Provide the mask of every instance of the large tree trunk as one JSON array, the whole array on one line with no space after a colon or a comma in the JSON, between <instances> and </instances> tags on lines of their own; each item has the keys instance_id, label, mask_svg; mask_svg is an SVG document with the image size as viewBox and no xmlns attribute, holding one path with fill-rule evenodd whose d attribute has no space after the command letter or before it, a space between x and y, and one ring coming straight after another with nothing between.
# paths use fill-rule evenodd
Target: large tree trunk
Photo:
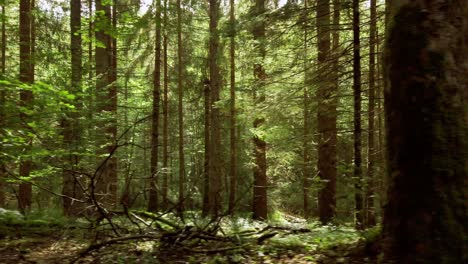
<instances>
[{"instance_id":1,"label":"large tree trunk","mask_svg":"<svg viewBox=\"0 0 468 264\"><path fill-rule=\"evenodd\" d=\"M96 194L106 205L110 206L115 205L116 200L117 182L117 161L114 155L116 135L117 131L115 117L117 102L116 78L115 41L107 34L103 28L99 28L96 32L96 40L105 46L97 45L95 49L96 75L96 87L98 111L103 114L111 114L111 119L102 124L104 136L98 135L99 139L104 147L98 151L99 154L112 155L110 158L106 159L98 169L94 182ZM103 0L96 0L96 12L104 14L99 17L100 21L99 24L114 26L110 5L104 5Z\"/></svg>"},{"instance_id":2,"label":"large tree trunk","mask_svg":"<svg viewBox=\"0 0 468 264\"><path fill-rule=\"evenodd\" d=\"M361 67L360 44L360 19L359 0L353 0L353 86L354 108L354 170L355 192L355 223L357 229L363 229L364 215L362 179L362 170L361 166L362 161L361 132Z\"/></svg>"},{"instance_id":3,"label":"large tree trunk","mask_svg":"<svg viewBox=\"0 0 468 264\"><path fill-rule=\"evenodd\" d=\"M374 115L375 103L375 85L376 87L375 74L376 67L375 60L376 32L377 31L376 0L371 0L370 7L370 34L369 43L370 41L369 50L369 92L368 113L368 151L367 156L368 158L367 175L366 204L366 226L370 227L376 225L375 208L374 200L375 192L375 168L376 154L374 140L375 130L374 121L375 113Z\"/></svg>"},{"instance_id":4,"label":"large tree trunk","mask_svg":"<svg viewBox=\"0 0 468 264\"><path fill-rule=\"evenodd\" d=\"M254 148L253 152L254 162L254 174L253 201L253 219L267 219L268 208L267 205L267 176L266 172L267 168L266 157L266 142L261 138L257 136L253 137ZM255 49L262 61L266 54L264 41L266 28L264 15L266 11L265 4L265 0L256 0L254 5L252 14L259 20L255 22L252 32L254 38L257 42ZM265 101L264 88L263 88L266 77L265 69L261 63L256 63L254 66L254 76L255 80L254 89L254 103L257 104ZM260 127L265 121L263 117L255 117L253 124L254 129Z\"/></svg>"},{"instance_id":5,"label":"large tree trunk","mask_svg":"<svg viewBox=\"0 0 468 264\"><path fill-rule=\"evenodd\" d=\"M318 104L317 115L318 137L318 174L324 185L319 192L319 215L320 221L324 224L329 223L336 214L336 172L337 155L336 144L337 140L336 127L336 101L337 91L335 91L335 86L329 75L331 71L329 62L330 54L330 0L317 0L317 13L318 63L318 74L319 86L317 89L317 98Z\"/></svg>"},{"instance_id":6,"label":"large tree trunk","mask_svg":"<svg viewBox=\"0 0 468 264\"><path fill-rule=\"evenodd\" d=\"M74 104L76 110L68 111L67 115L62 123L65 149L73 153L77 153L79 145L80 137L79 111L82 109L81 104L81 90L82 68L82 49L81 45L82 41L80 32L81 28L81 0L70 0L70 8L71 50L71 82L70 93L77 96ZM63 208L65 215L78 215L83 208L79 202L73 201L73 199L79 199L83 198L82 190L83 182L78 182L80 175L75 172L78 171L79 156L75 154L68 154L66 160L67 164L71 170L65 170L63 173L63 190L62 192L65 197L63 199Z\"/></svg>"},{"instance_id":7,"label":"large tree trunk","mask_svg":"<svg viewBox=\"0 0 468 264\"><path fill-rule=\"evenodd\" d=\"M235 68L235 38L236 34L235 23L236 23L235 16L235 5L234 0L230 0L230 25L231 29L230 36L230 183L229 198L228 211L232 214L234 211L236 203L237 179L237 158L236 129L236 84L235 79L236 75Z\"/></svg>"},{"instance_id":8,"label":"large tree trunk","mask_svg":"<svg viewBox=\"0 0 468 264\"><path fill-rule=\"evenodd\" d=\"M184 115L183 110L183 72L182 49L182 13L181 0L177 0L177 55L178 59L177 63L178 81L177 85L178 89L178 117L179 139L178 145L179 163L179 196L178 207L179 211L184 211L185 189L185 168L184 145L184 133L183 129L184 125L183 118Z\"/></svg>"},{"instance_id":9,"label":"large tree trunk","mask_svg":"<svg viewBox=\"0 0 468 264\"><path fill-rule=\"evenodd\" d=\"M385 70L387 86L385 92L388 153L388 173L390 184L384 218L385 263L468 263L467 227L468 211L467 197L468 191L468 128L467 88L468 64L468 7L464 0L446 1L423 0L419 1L390 1L389 25L385 61Z\"/></svg>"},{"instance_id":10,"label":"large tree trunk","mask_svg":"<svg viewBox=\"0 0 468 264\"><path fill-rule=\"evenodd\" d=\"M19 28L20 32L20 55L20 76L19 80L23 83L30 84L34 82L34 19L33 14L34 4L34 0L20 0L20 24ZM19 210L23 212L30 209L32 202L32 184L25 182L19 184L18 203ZM29 177L33 164L31 158L24 157L21 159L19 171L21 177ZM31 106L33 99L33 95L31 91L25 90L20 90L20 106L27 108ZM25 112L20 113L20 118L24 124L28 123L30 117ZM25 148L25 152L29 151L32 145L32 138L28 138L27 141L28 146ZM25 130L30 130L29 126L25 124Z\"/></svg>"},{"instance_id":11,"label":"large tree trunk","mask_svg":"<svg viewBox=\"0 0 468 264\"><path fill-rule=\"evenodd\" d=\"M159 172L158 171L158 166L159 124L160 93L161 87L161 17L161 0L156 0L156 34L154 71L153 90L152 126L151 137L151 160L150 171L151 175L150 182L150 188L148 210L153 212L158 210L158 190L157 182Z\"/></svg>"}]
</instances>

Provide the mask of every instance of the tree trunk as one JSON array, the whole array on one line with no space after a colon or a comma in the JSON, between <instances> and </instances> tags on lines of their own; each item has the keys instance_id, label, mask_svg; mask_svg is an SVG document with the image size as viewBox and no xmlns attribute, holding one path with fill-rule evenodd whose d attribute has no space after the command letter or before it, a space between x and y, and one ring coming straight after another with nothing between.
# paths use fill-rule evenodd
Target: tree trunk
<instances>
[{"instance_id":1,"label":"tree trunk","mask_svg":"<svg viewBox=\"0 0 468 264\"><path fill-rule=\"evenodd\" d=\"M32 85L34 81L34 34L34 19L33 14L34 4L34 0L20 0L20 24L19 28L20 32L20 55L20 82ZM32 202L32 184L25 182L19 184L18 201L18 207L20 211L24 212L30 209ZM21 159L19 171L21 177L29 177L33 164L30 157L24 157ZM28 108L33 102L33 95L31 91L25 90L20 90L20 106ZM20 113L20 118L24 124L28 124L30 117L25 112ZM28 145L25 149L26 153L30 151L32 144L32 138L27 138L26 141ZM30 130L29 125L24 125L25 131Z\"/></svg>"},{"instance_id":2,"label":"tree trunk","mask_svg":"<svg viewBox=\"0 0 468 264\"><path fill-rule=\"evenodd\" d=\"M163 66L164 76L163 115L163 173L162 192L162 196L163 204L162 202L163 209L168 209L168 176L169 172L168 161L168 85L169 81L168 74L168 38L168 34L167 7L167 0L164 0L164 31L163 50L164 64Z\"/></svg>"},{"instance_id":3,"label":"tree trunk","mask_svg":"<svg viewBox=\"0 0 468 264\"><path fill-rule=\"evenodd\" d=\"M354 170L355 192L355 223L357 229L362 229L364 222L362 179L361 156L361 108L361 68L360 45L360 21L359 0L353 0L353 86L354 108Z\"/></svg>"},{"instance_id":4,"label":"tree trunk","mask_svg":"<svg viewBox=\"0 0 468 264\"><path fill-rule=\"evenodd\" d=\"M235 80L236 76L235 63L235 42L236 32L235 25L236 21L235 16L235 5L234 0L230 0L230 25L231 29L230 36L230 183L228 211L232 214L234 212L236 204L237 178L237 155L236 132L236 84Z\"/></svg>"},{"instance_id":5,"label":"tree trunk","mask_svg":"<svg viewBox=\"0 0 468 264\"><path fill-rule=\"evenodd\" d=\"M304 37L304 80L303 103L303 119L304 123L303 132L303 203L304 217L307 218L310 216L309 199L309 191L311 179L311 164L310 133L311 135L310 126L310 96L309 91L311 83L310 78L310 70L308 40L308 21L309 15L308 4L308 0L304 0L304 5L303 17Z\"/></svg>"},{"instance_id":6,"label":"tree trunk","mask_svg":"<svg viewBox=\"0 0 468 264\"><path fill-rule=\"evenodd\" d=\"M466 39L468 35L468 7L465 1L434 1L430 0L414 1L390 1L390 9L385 60L385 74L387 85L385 91L385 105L386 111L389 182L388 199L384 214L384 263L420 263L429 264L468 263L467 231L466 220L468 216L467 200L468 188L467 176L468 172L468 132L467 128L468 116L467 100L468 50Z\"/></svg>"},{"instance_id":7,"label":"tree trunk","mask_svg":"<svg viewBox=\"0 0 468 264\"><path fill-rule=\"evenodd\" d=\"M317 113L318 139L318 174L324 185L319 192L319 217L322 224L327 224L335 217L336 211L336 172L337 155L336 144L337 140L336 129L336 100L337 92L334 84L329 75L332 68L329 63L330 53L330 0L317 0L317 32L318 44L318 74L319 86L317 89L317 96L318 106Z\"/></svg>"},{"instance_id":8,"label":"tree trunk","mask_svg":"<svg viewBox=\"0 0 468 264\"><path fill-rule=\"evenodd\" d=\"M221 79L219 66L217 60L220 55L219 48L219 35L217 26L219 18L219 6L220 4L218 0L210 0L209 13L210 18L209 25L210 38L209 39L209 55L210 89L211 98L210 111L210 126L211 130L210 139L210 145L209 149L210 153L209 172L209 202L210 212L213 217L218 216L221 206L222 165L221 156L221 134L220 136L221 125L220 110L218 105L215 105L220 101Z\"/></svg>"},{"instance_id":9,"label":"tree trunk","mask_svg":"<svg viewBox=\"0 0 468 264\"><path fill-rule=\"evenodd\" d=\"M98 111L103 114L111 114L114 120L106 121L102 125L104 128L102 132L104 135L100 140L104 146L98 153L101 154L112 155L112 157L106 160L99 168L94 181L96 194L106 205L111 206L115 204L116 200L117 168L116 159L113 155L115 146L116 132L115 116L117 103L117 96L115 82L116 67L114 57L116 56L113 38L105 32L104 28L96 28L96 41L102 43L105 47L97 45L95 49L96 75L96 87ZM113 20L111 12L111 6L105 5L103 0L96 0L96 13L103 13L96 19L100 20L98 24L112 26Z\"/></svg>"},{"instance_id":10,"label":"tree trunk","mask_svg":"<svg viewBox=\"0 0 468 264\"><path fill-rule=\"evenodd\" d=\"M158 193L157 189L158 175L158 167L159 123L160 94L161 86L161 16L161 0L156 0L156 34L154 71L153 90L153 104L152 115L151 160L151 167L150 171L151 175L150 182L150 189L148 211L154 212L158 210Z\"/></svg>"},{"instance_id":11,"label":"tree trunk","mask_svg":"<svg viewBox=\"0 0 468 264\"><path fill-rule=\"evenodd\" d=\"M367 155L368 157L367 178L366 201L366 226L371 227L376 225L375 208L374 200L375 192L375 169L376 153L374 141L375 129L374 123L375 113L375 88L376 84L375 77L375 70L376 66L375 61L375 54L377 24L376 9L376 0L371 0L370 7L370 24L369 57L369 84L368 121L368 151Z\"/></svg>"},{"instance_id":12,"label":"tree trunk","mask_svg":"<svg viewBox=\"0 0 468 264\"><path fill-rule=\"evenodd\" d=\"M81 108L81 96L82 62L82 49L81 45L82 41L80 32L81 28L81 0L71 0L70 5L71 52L71 82L70 93L77 96L74 104L75 110L68 111L66 116L62 122L63 129L64 143L66 150L71 151L66 160L71 170L63 170L63 189L62 194L67 197L63 197L63 209L65 215L78 215L82 209L81 204L73 200L83 198L81 186L83 182L79 182L79 175L74 171L78 171L79 156L71 153L77 153L80 142L80 132L79 115Z\"/></svg>"},{"instance_id":13,"label":"tree trunk","mask_svg":"<svg viewBox=\"0 0 468 264\"><path fill-rule=\"evenodd\" d=\"M1 7L2 11L1 12L1 59L0 63L1 71L0 79L6 79L6 49L7 45L6 30L6 11L5 13L6 6L6 2ZM5 192L7 175L6 170L6 161L2 158L0 161L0 207L5 207L6 201L6 196ZM5 108L4 108L6 100L6 93L5 89L1 89L0 94L0 129L4 128L6 124L5 119ZM0 153L4 152L0 143ZM0 135L3 134L0 130Z\"/></svg>"},{"instance_id":14,"label":"tree trunk","mask_svg":"<svg viewBox=\"0 0 468 264\"><path fill-rule=\"evenodd\" d=\"M179 211L184 211L185 189L185 168L184 145L184 133L183 129L184 125L183 118L184 115L183 110L183 98L184 94L183 85L183 72L182 49L182 13L181 0L177 0L177 39L178 61L177 63L178 81L177 85L178 89L178 116L179 140L178 144L179 164L179 196L178 207Z\"/></svg>"},{"instance_id":15,"label":"tree trunk","mask_svg":"<svg viewBox=\"0 0 468 264\"><path fill-rule=\"evenodd\" d=\"M211 158L210 155L210 118L211 120L210 114L211 96L210 87L210 83L207 78L204 82L204 142L204 161L203 184L203 199L202 212L203 216L208 215L210 207L209 201L210 199L210 189L209 191L210 183L210 178L209 171Z\"/></svg>"},{"instance_id":16,"label":"tree trunk","mask_svg":"<svg viewBox=\"0 0 468 264\"><path fill-rule=\"evenodd\" d=\"M253 218L266 220L268 211L267 202L267 176L266 172L267 168L266 157L266 142L262 138L255 135L253 138L254 148L253 152L254 162L254 176L253 199ZM264 45L266 27L265 20L265 14L266 10L265 5L265 0L256 0L252 12L253 15L257 20L252 30L253 37L257 44L255 44L255 49L262 61L266 55L265 44ZM266 76L265 69L261 63L255 63L253 71L255 80L254 89L254 103L259 104L265 102L264 87ZM265 121L263 117L255 117L253 124L254 129L259 128Z\"/></svg>"}]
</instances>

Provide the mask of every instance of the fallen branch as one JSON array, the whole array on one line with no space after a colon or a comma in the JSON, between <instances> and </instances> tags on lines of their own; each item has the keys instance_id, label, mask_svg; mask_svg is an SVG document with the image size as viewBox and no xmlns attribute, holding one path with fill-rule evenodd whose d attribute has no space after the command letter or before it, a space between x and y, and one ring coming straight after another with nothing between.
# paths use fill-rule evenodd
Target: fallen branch
<instances>
[{"instance_id":1,"label":"fallen branch","mask_svg":"<svg viewBox=\"0 0 468 264\"><path fill-rule=\"evenodd\" d=\"M130 240L147 239L160 239L160 236L150 235L136 235L134 236L119 237L100 242L101 243L92 244L87 248L80 253L75 259L70 262L72 264L74 263L91 252L99 249L106 246Z\"/></svg>"},{"instance_id":2,"label":"fallen branch","mask_svg":"<svg viewBox=\"0 0 468 264\"><path fill-rule=\"evenodd\" d=\"M186 247L183 248L183 249L193 253L212 254L220 253L224 252L243 248L243 246L235 246L231 247L228 247L216 249L205 249L207 250L199 249L194 249Z\"/></svg>"}]
</instances>

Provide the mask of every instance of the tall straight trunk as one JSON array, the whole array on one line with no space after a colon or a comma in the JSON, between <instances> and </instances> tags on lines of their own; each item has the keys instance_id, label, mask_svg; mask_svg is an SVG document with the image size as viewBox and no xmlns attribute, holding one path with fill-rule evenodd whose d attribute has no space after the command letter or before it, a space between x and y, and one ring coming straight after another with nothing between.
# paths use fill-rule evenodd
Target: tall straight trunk
<instances>
[{"instance_id":1,"label":"tall straight trunk","mask_svg":"<svg viewBox=\"0 0 468 264\"><path fill-rule=\"evenodd\" d=\"M336 176L337 172L336 168L337 158L336 141L337 143L336 126L336 100L337 92L333 80L330 80L331 65L329 65L331 40L330 39L330 0L317 0L317 17L318 59L318 74L319 86L317 90L317 101L318 105L317 114L318 138L318 174L320 178L324 183L319 192L319 218L322 224L327 224L335 217L336 211Z\"/></svg>"},{"instance_id":2,"label":"tall straight trunk","mask_svg":"<svg viewBox=\"0 0 468 264\"><path fill-rule=\"evenodd\" d=\"M2 19L1 20L1 60L0 79L6 78L6 49L7 45L6 30L6 14L5 10L7 5L4 2L1 7L2 11L1 12ZM4 207L6 202L6 197L5 192L6 184L5 186L7 176L6 171L6 165L4 159L0 159L0 207ZM0 129L3 129L5 126L5 111L6 93L5 89L1 89L0 94ZM2 145L0 145L0 152L2 152Z\"/></svg>"},{"instance_id":3,"label":"tall straight trunk","mask_svg":"<svg viewBox=\"0 0 468 264\"><path fill-rule=\"evenodd\" d=\"M207 78L204 82L204 89L203 87L204 95L204 155L204 160L203 183L203 197L202 212L203 216L208 215L210 207L209 201L210 199L210 184L209 171L211 158L210 155L210 134L211 130L210 125L211 121L210 112L211 100L210 83Z\"/></svg>"},{"instance_id":4,"label":"tall straight trunk","mask_svg":"<svg viewBox=\"0 0 468 264\"><path fill-rule=\"evenodd\" d=\"M378 133L377 136L378 150L376 156L376 162L379 171L378 176L379 188L378 192L379 198L379 206L382 210L386 201L386 179L385 175L386 171L385 149L384 136L385 132L384 123L384 116L383 101L384 95L383 93L384 81L382 66L383 68L383 54L380 47L381 45L377 27L376 38L376 48L378 56L377 57L377 64L376 71L378 76L376 86L376 94L377 106L376 113L378 113L377 120Z\"/></svg>"},{"instance_id":5,"label":"tall straight trunk","mask_svg":"<svg viewBox=\"0 0 468 264\"><path fill-rule=\"evenodd\" d=\"M388 201L385 208L383 229L384 241L384 263L446 264L459 263L468 263L467 229L468 209L467 199L468 189L468 110L467 106L468 50L467 38L468 34L468 7L465 0L443 1L422 0L418 1L390 1L390 11L385 54L385 106L387 127L388 169L389 182Z\"/></svg>"},{"instance_id":6,"label":"tall straight trunk","mask_svg":"<svg viewBox=\"0 0 468 264\"><path fill-rule=\"evenodd\" d=\"M102 124L104 128L102 132L104 135L99 140L104 147L98 151L99 154L112 155L112 157L106 160L99 168L94 182L96 194L106 205L110 206L114 205L116 201L117 181L117 161L114 155L114 145L116 137L116 129L115 116L117 103L116 74L116 61L115 42L111 36L105 32L104 28L98 28L95 33L97 41L105 46L97 45L95 49L96 75L96 87L98 111L103 114L106 113L112 115L111 119ZM112 26L114 23L110 5L104 5L105 1L101 0L96 0L96 13L102 13L103 15L99 17L101 24Z\"/></svg>"},{"instance_id":7,"label":"tall straight trunk","mask_svg":"<svg viewBox=\"0 0 468 264\"><path fill-rule=\"evenodd\" d=\"M268 210L267 203L267 189L268 185L266 172L267 168L266 157L266 144L265 140L258 136L254 136L253 139L254 148L253 152L254 162L254 169L253 206L253 219L267 219ZM256 0L253 9L253 14L255 17L259 17L252 30L253 37L256 42L255 50L262 61L266 54L266 50L264 42L266 33L265 14L266 10L265 5L265 0ZM265 100L264 87L266 76L266 72L262 63L255 63L253 71L255 80L254 89L254 104L262 104ZM259 128L265 121L263 117L255 117L253 124L254 129Z\"/></svg>"},{"instance_id":8,"label":"tall straight trunk","mask_svg":"<svg viewBox=\"0 0 468 264\"><path fill-rule=\"evenodd\" d=\"M88 117L91 124L93 117L93 113L95 110L95 105L94 100L96 95L96 91L93 87L93 82L92 84L93 78L93 47L94 29L92 15L93 17L93 0L88 0L87 4L88 4L89 17L88 28L88 45L87 49L88 55L88 84L90 91L88 97L88 104L90 109ZM88 129L92 131L92 124Z\"/></svg>"},{"instance_id":9,"label":"tall straight trunk","mask_svg":"<svg viewBox=\"0 0 468 264\"><path fill-rule=\"evenodd\" d=\"M82 71L82 41L80 32L81 28L81 0L71 0L70 5L71 52L71 82L70 93L77 96L77 98L74 104L76 110L68 111L66 116L62 123L63 128L64 144L66 149L72 153L67 156L66 163L72 169L63 171L63 208L65 215L76 215L80 213L80 203L72 200L75 199L81 199L83 195L79 180L79 176L74 172L78 170L79 156L73 153L77 153L80 140L80 135L79 112L82 108L80 102Z\"/></svg>"},{"instance_id":10,"label":"tall straight trunk","mask_svg":"<svg viewBox=\"0 0 468 264\"><path fill-rule=\"evenodd\" d=\"M353 0L353 87L354 109L354 169L355 191L355 223L357 229L363 229L364 220L362 184L361 151L361 77L361 68L360 45L360 21L359 0Z\"/></svg>"},{"instance_id":11,"label":"tall straight trunk","mask_svg":"<svg viewBox=\"0 0 468 264\"><path fill-rule=\"evenodd\" d=\"M236 35L235 22L236 24L235 15L235 5L234 0L230 0L230 16L229 20L231 29L230 36L230 183L228 211L232 214L235 209L235 205L237 186L237 155L236 132L236 84L235 80L236 76L235 67L235 44L236 46L235 39Z\"/></svg>"},{"instance_id":12,"label":"tall straight trunk","mask_svg":"<svg viewBox=\"0 0 468 264\"><path fill-rule=\"evenodd\" d=\"M169 172L168 161L168 85L169 81L168 74L168 31L167 10L168 6L167 0L164 0L164 29L163 52L164 61L163 70L164 74L163 101L163 168L162 195L162 205L165 210L168 206L168 176Z\"/></svg>"},{"instance_id":13,"label":"tall straight trunk","mask_svg":"<svg viewBox=\"0 0 468 264\"><path fill-rule=\"evenodd\" d=\"M33 49L35 35L34 32L34 19L33 14L34 4L34 0L20 0L20 24L19 28L20 32L20 69L19 78L20 82L28 84L33 84L34 80L34 47ZM32 202L32 184L25 182L19 184L18 203L19 210L23 212L30 209ZM19 171L21 177L28 177L32 169L33 163L30 157L26 158L24 157L21 159ZM20 90L20 106L28 108L33 102L33 95L31 91L25 90ZM20 118L24 124L28 124L30 116L22 111L20 114ZM28 137L27 142L28 145L25 151L30 151L32 144L32 139ZM30 130L29 126L25 125L25 130Z\"/></svg>"},{"instance_id":14,"label":"tall straight trunk","mask_svg":"<svg viewBox=\"0 0 468 264\"><path fill-rule=\"evenodd\" d=\"M112 146L109 146L108 153L110 154L115 150L115 146L117 138L117 111L118 97L117 92L118 88L117 81L117 36L117 13L119 2L119 0L114 0L111 9L111 18L112 28L114 33L111 37L111 73L109 97L110 101L109 110L112 114L111 123L108 132L111 136L111 140ZM109 161L109 178L111 182L109 192L110 192L110 196L114 204L115 204L117 200L118 182L118 175L117 169L118 161L116 155L112 155L111 159Z\"/></svg>"},{"instance_id":15,"label":"tall straight trunk","mask_svg":"<svg viewBox=\"0 0 468 264\"><path fill-rule=\"evenodd\" d=\"M303 119L304 123L303 132L303 203L304 217L307 218L310 216L309 196L309 192L311 180L311 141L310 136L311 136L310 113L310 91L309 91L311 83L309 56L308 38L309 34L308 29L308 17L309 12L308 7L308 0L304 0L304 12L303 16L304 26L304 59L305 57L304 66L304 75L303 108Z\"/></svg>"},{"instance_id":16,"label":"tall straight trunk","mask_svg":"<svg viewBox=\"0 0 468 264\"><path fill-rule=\"evenodd\" d=\"M210 88L211 99L210 112L210 126L211 130L210 139L210 145L209 149L210 153L209 172L209 192L210 196L209 203L210 213L214 218L218 215L221 208L221 187L222 183L221 138L221 122L219 106L215 105L220 101L221 80L220 71L218 63L219 51L219 35L217 25L218 27L219 13L219 0L209 0L209 14L210 18L209 25L210 38L209 39L209 56Z\"/></svg>"},{"instance_id":17,"label":"tall straight trunk","mask_svg":"<svg viewBox=\"0 0 468 264\"><path fill-rule=\"evenodd\" d=\"M151 144L151 160L150 171L151 175L150 182L150 189L148 210L153 212L158 210L158 190L157 192L158 166L159 124L160 93L161 87L161 0L156 0L156 32L155 55L154 69L153 90L153 98L152 121Z\"/></svg>"},{"instance_id":18,"label":"tall straight trunk","mask_svg":"<svg viewBox=\"0 0 468 264\"><path fill-rule=\"evenodd\" d=\"M376 183L375 178L375 168L376 154L374 138L375 132L374 120L375 116L375 88L376 84L375 77L376 64L375 53L377 24L376 7L376 0L371 0L370 7L370 30L369 63L369 84L368 121L368 151L367 155L368 157L367 178L366 201L366 227L376 226L375 207L374 200Z\"/></svg>"},{"instance_id":19,"label":"tall straight trunk","mask_svg":"<svg viewBox=\"0 0 468 264\"><path fill-rule=\"evenodd\" d=\"M179 140L178 144L179 166L179 196L178 207L179 211L184 211L185 189L185 168L184 145L184 130L183 132L184 124L183 119L184 115L183 108L183 98L184 94L183 85L183 71L182 48L182 13L181 0L177 0L176 4L177 6L177 63L178 81L177 85L178 91L178 120Z\"/></svg>"}]
</instances>

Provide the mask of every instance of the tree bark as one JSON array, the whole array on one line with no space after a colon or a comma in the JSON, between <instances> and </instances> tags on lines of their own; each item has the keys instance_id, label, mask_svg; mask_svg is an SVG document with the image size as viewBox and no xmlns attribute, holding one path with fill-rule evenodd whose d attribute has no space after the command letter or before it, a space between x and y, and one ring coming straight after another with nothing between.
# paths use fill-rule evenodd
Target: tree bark
<instances>
[{"instance_id":1,"label":"tree bark","mask_svg":"<svg viewBox=\"0 0 468 264\"><path fill-rule=\"evenodd\" d=\"M75 109L68 110L67 115L62 122L63 129L64 143L66 150L71 152L67 157L66 161L72 170L63 170L63 188L62 193L65 197L63 199L63 206L64 214L69 216L78 215L83 208L80 203L72 199L83 199L82 189L80 187L80 175L74 171L79 171L78 167L79 163L79 156L73 153L79 152L80 136L79 114L81 110L81 96L82 62L82 42L80 30L81 30L81 0L70 0L70 6L71 52L71 86L69 92L77 97L74 102Z\"/></svg>"},{"instance_id":2,"label":"tree bark","mask_svg":"<svg viewBox=\"0 0 468 264\"><path fill-rule=\"evenodd\" d=\"M202 212L203 216L208 215L210 208L210 174L209 174L211 158L210 155L211 154L210 147L210 130L211 132L210 123L211 118L210 116L211 96L210 87L210 83L207 78L204 82L204 127L204 161L203 184L203 199Z\"/></svg>"},{"instance_id":3,"label":"tree bark","mask_svg":"<svg viewBox=\"0 0 468 264\"><path fill-rule=\"evenodd\" d=\"M20 41L19 45L20 51L20 82L32 85L34 82L34 40L35 36L34 31L34 19L33 14L34 4L34 0L20 0L20 24L19 28L20 32ZM32 202L32 184L25 182L19 184L18 201L18 207L20 211L24 212L30 209ZM33 164L31 157L22 157L19 170L21 177L29 177ZM33 102L33 95L31 91L25 90L20 90L20 106L28 108ZM30 118L28 114L21 112L20 117L26 131L30 130L30 128L27 124ZM26 153L30 151L32 144L32 138L28 137L26 140L27 144L25 151Z\"/></svg>"},{"instance_id":4,"label":"tree bark","mask_svg":"<svg viewBox=\"0 0 468 264\"><path fill-rule=\"evenodd\" d=\"M104 135L99 139L104 147L98 151L98 154L112 155L117 133L115 117L117 103L116 74L116 62L115 58L116 54L115 43L112 37L102 28L96 28L96 41L105 46L96 45L95 51L96 73L96 94L98 110L101 114L108 114L112 115L111 120L106 121L101 125L104 127L102 132ZM94 183L96 187L96 194L102 202L108 206L112 206L116 204L117 178L117 161L114 155L98 169ZM111 10L111 6L105 5L103 0L96 0L96 13L101 14L97 19L100 25L114 26L113 16Z\"/></svg>"},{"instance_id":5,"label":"tree bark","mask_svg":"<svg viewBox=\"0 0 468 264\"><path fill-rule=\"evenodd\" d=\"M168 160L168 117L169 119L168 106L169 103L168 98L168 86L169 82L168 73L168 31L167 11L168 5L167 0L164 0L164 29L163 52L164 62L163 69L164 75L163 108L163 169L162 196L162 203L163 209L167 209L169 203L168 198L168 177L169 173Z\"/></svg>"},{"instance_id":6,"label":"tree bark","mask_svg":"<svg viewBox=\"0 0 468 264\"><path fill-rule=\"evenodd\" d=\"M309 91L311 83L310 80L310 71L308 39L308 17L309 12L308 7L308 0L305 0L304 3L303 20L304 34L304 55L305 59L304 64L304 80L303 103L303 120L304 124L303 131L303 203L304 217L308 219L310 215L309 198L309 193L311 178L311 156L310 137L311 133L310 122L310 93Z\"/></svg>"},{"instance_id":7,"label":"tree bark","mask_svg":"<svg viewBox=\"0 0 468 264\"><path fill-rule=\"evenodd\" d=\"M154 71L153 90L153 98L151 144L151 164L150 171L151 175L150 182L150 188L148 210L154 212L158 210L158 186L157 182L159 172L158 171L159 127L159 115L160 101L161 79L161 9L161 0L156 0L156 34Z\"/></svg>"},{"instance_id":8,"label":"tree bark","mask_svg":"<svg viewBox=\"0 0 468 264\"><path fill-rule=\"evenodd\" d=\"M254 148L253 152L254 162L254 169L253 206L253 218L266 220L268 211L267 202L267 189L268 185L266 172L267 168L266 155L266 141L260 137L256 135L253 138ZM264 45L265 38L266 25L265 22L265 14L266 10L265 5L265 0L256 0L252 10L252 15L258 19L253 27L252 32L254 39L257 43L255 46L255 50L262 61L266 55L265 44ZM266 78L266 73L262 63L255 63L253 71L255 80L254 89L254 103L259 104L265 102L264 88L263 88ZM258 128L265 122L265 118L256 116L253 125L254 129Z\"/></svg>"},{"instance_id":9,"label":"tree bark","mask_svg":"<svg viewBox=\"0 0 468 264\"><path fill-rule=\"evenodd\" d=\"M209 39L209 56L210 88L211 99L210 110L210 126L211 130L210 137L210 145L209 150L210 154L209 171L209 202L210 212L213 217L218 216L221 206L222 167L221 152L221 119L219 106L215 105L220 101L221 79L219 66L217 60L220 55L219 48L219 34L218 32L219 10L220 1L216 0L210 0L209 13L210 18L209 25L210 38Z\"/></svg>"},{"instance_id":10,"label":"tree bark","mask_svg":"<svg viewBox=\"0 0 468 264\"><path fill-rule=\"evenodd\" d=\"M236 202L237 180L237 160L236 127L236 84L235 77L236 79L235 50L236 25L235 10L235 5L234 0L230 0L230 20L229 20L231 29L230 36L230 182L229 199L228 210L231 214L234 213Z\"/></svg>"},{"instance_id":11,"label":"tree bark","mask_svg":"<svg viewBox=\"0 0 468 264\"><path fill-rule=\"evenodd\" d=\"M468 171L468 128L467 88L468 64L468 7L464 0L444 1L427 0L415 1L390 1L385 60L385 74L387 85L385 91L385 101L387 129L388 165L388 174L390 185L388 191L388 202L385 208L383 232L384 238L384 263L417 263L431 264L468 263L467 229L468 209L467 205L468 183L467 179Z\"/></svg>"},{"instance_id":12,"label":"tree bark","mask_svg":"<svg viewBox=\"0 0 468 264\"><path fill-rule=\"evenodd\" d=\"M368 110L368 151L367 155L368 159L367 174L366 205L366 219L365 224L368 228L376 225L375 207L374 201L375 191L375 168L376 154L374 137L375 133L375 124L374 120L375 116L375 85L376 87L375 74L376 66L375 62L376 30L377 32L376 0L371 0L370 5L370 28L369 51L369 88L368 95L369 93Z\"/></svg>"},{"instance_id":13,"label":"tree bark","mask_svg":"<svg viewBox=\"0 0 468 264\"><path fill-rule=\"evenodd\" d=\"M1 69L0 70L1 74L0 79L6 79L6 49L7 45L6 30L6 11L5 13L6 6L5 2L1 7L2 11L1 12L1 56L0 64ZM6 194L5 192L7 175L6 170L6 162L4 158L0 158L0 207L5 207L6 201ZM6 89L1 89L0 94L0 129L3 129L6 124L5 119L5 115ZM0 153L4 152L3 151L3 147L0 143ZM0 130L0 135L3 135L3 132Z\"/></svg>"},{"instance_id":14,"label":"tree bark","mask_svg":"<svg viewBox=\"0 0 468 264\"><path fill-rule=\"evenodd\" d=\"M329 63L330 53L330 0L317 0L317 17L318 59L318 74L319 86L317 89L317 98L318 104L317 115L318 137L318 174L324 185L319 192L319 217L322 224L327 224L335 217L336 211L336 172L337 155L336 144L337 140L336 129L336 100L337 92L333 81L329 76L332 67Z\"/></svg>"},{"instance_id":15,"label":"tree bark","mask_svg":"<svg viewBox=\"0 0 468 264\"><path fill-rule=\"evenodd\" d=\"M353 86L354 108L354 170L355 192L355 224L357 229L362 229L364 222L364 214L362 182L362 170L361 166L362 160L361 153L362 149L361 134L361 70L360 39L360 19L359 0L353 0Z\"/></svg>"},{"instance_id":16,"label":"tree bark","mask_svg":"<svg viewBox=\"0 0 468 264\"><path fill-rule=\"evenodd\" d=\"M177 57L178 62L177 63L178 81L177 85L178 89L178 116L179 140L178 144L179 164L179 196L178 207L179 211L184 211L185 189L185 168L184 145L184 133L183 129L184 125L183 119L184 115L183 108L183 98L184 94L183 85L183 71L182 48L182 13L181 0L177 0L176 4L177 6L177 47L178 53Z\"/></svg>"}]
</instances>

